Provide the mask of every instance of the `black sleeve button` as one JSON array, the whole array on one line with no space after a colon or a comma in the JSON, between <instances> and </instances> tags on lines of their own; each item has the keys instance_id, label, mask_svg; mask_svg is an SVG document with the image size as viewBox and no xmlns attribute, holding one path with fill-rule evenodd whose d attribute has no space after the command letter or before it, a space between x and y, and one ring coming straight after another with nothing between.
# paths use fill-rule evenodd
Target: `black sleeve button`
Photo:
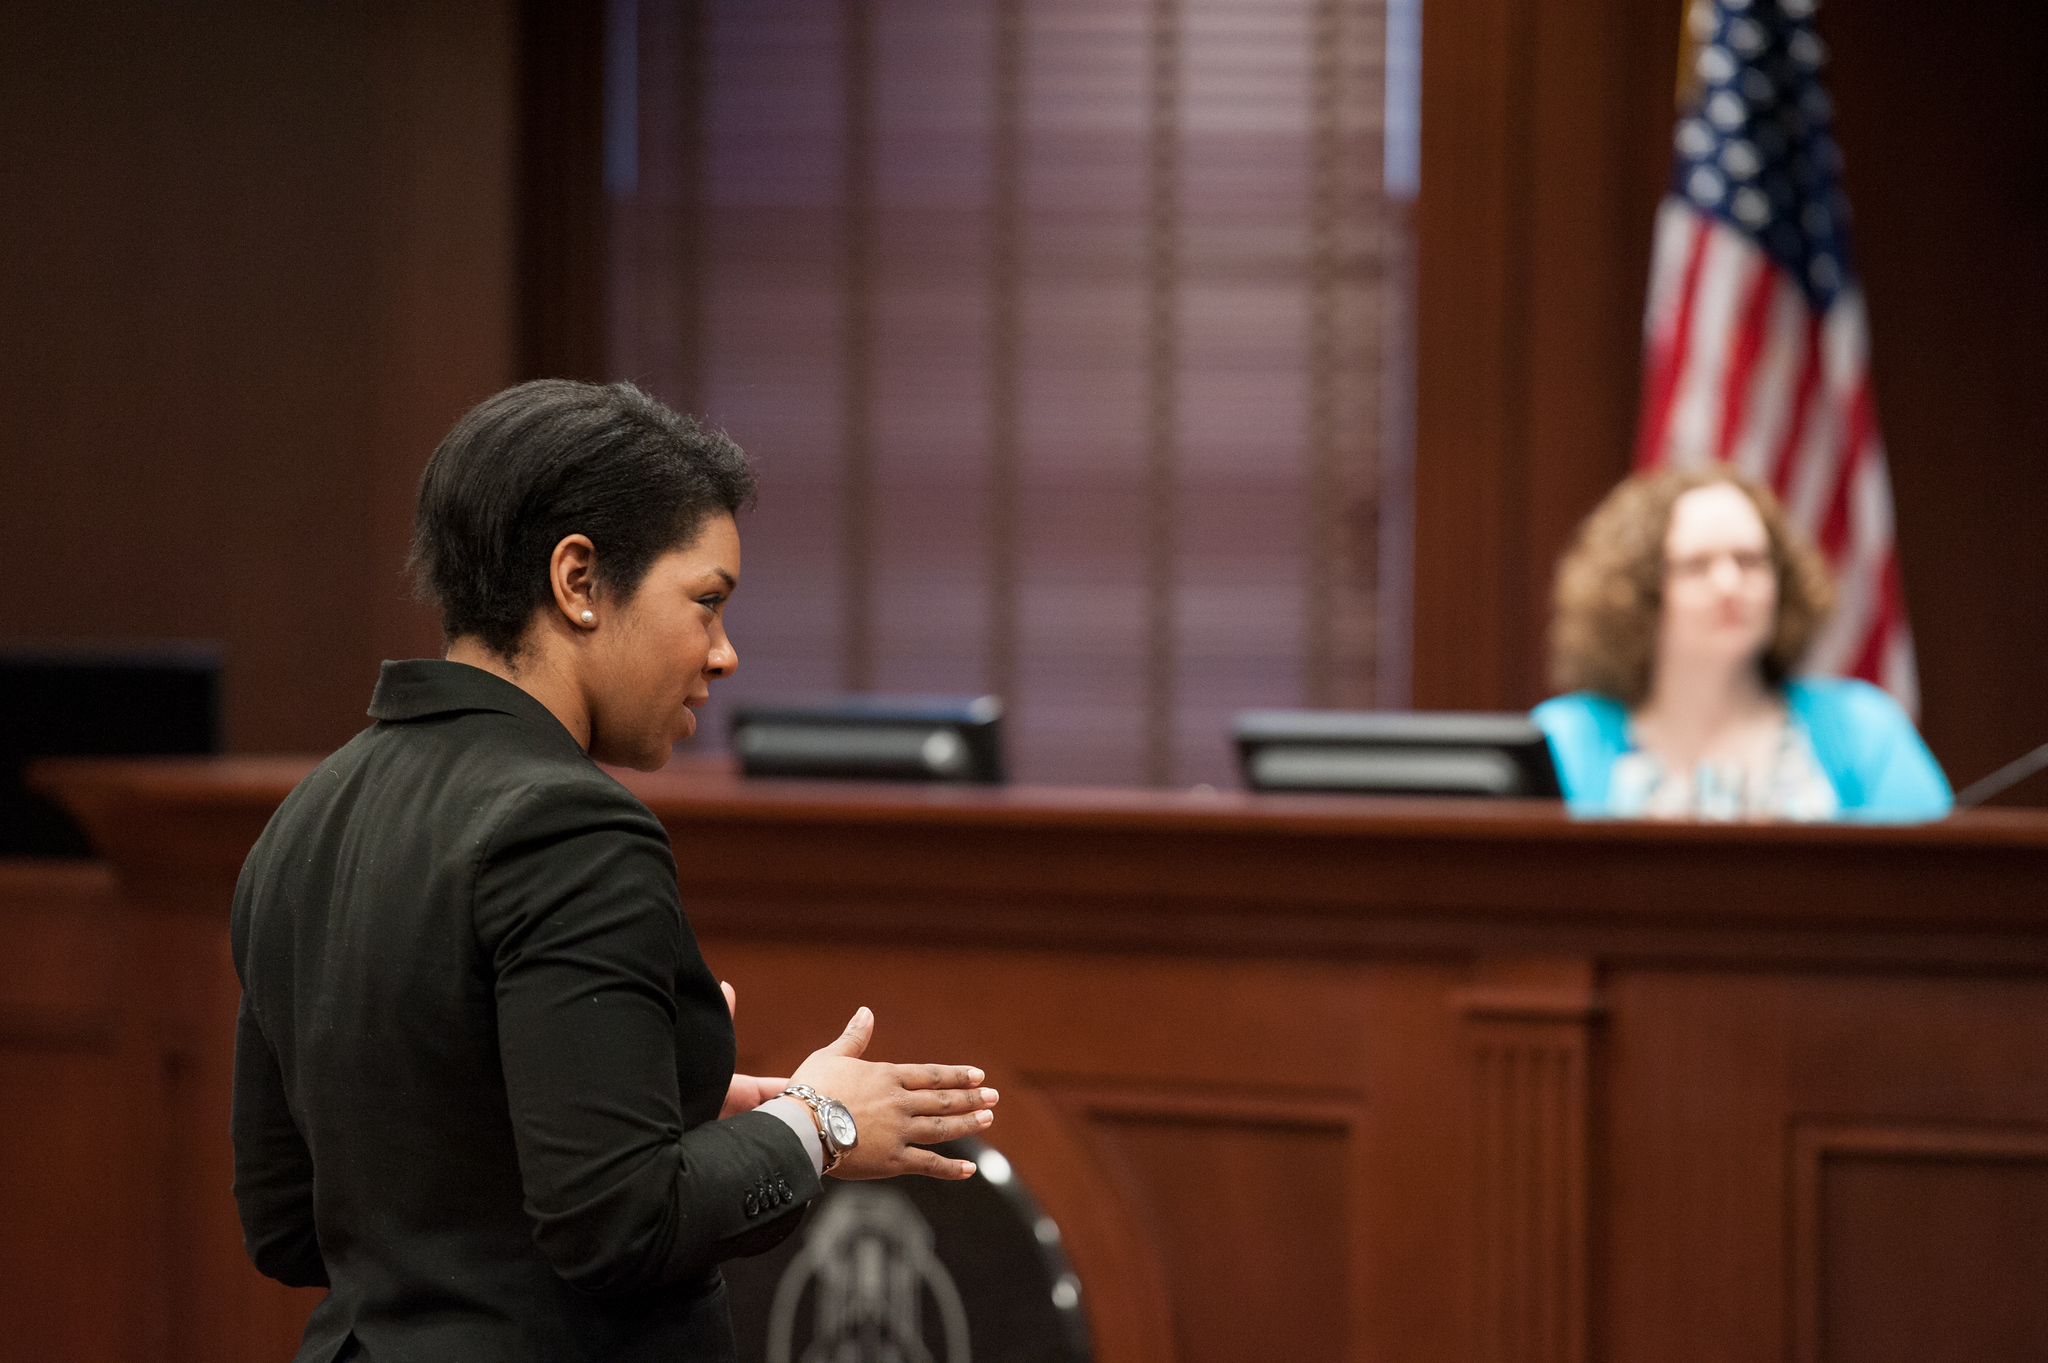
<instances>
[{"instance_id":1,"label":"black sleeve button","mask_svg":"<svg viewBox=\"0 0 2048 1363\"><path fill-rule=\"evenodd\" d=\"M757 1216L760 1210L759 1203L756 1193L749 1190L745 1195L743 1204L746 1215L750 1218Z\"/></svg>"}]
</instances>

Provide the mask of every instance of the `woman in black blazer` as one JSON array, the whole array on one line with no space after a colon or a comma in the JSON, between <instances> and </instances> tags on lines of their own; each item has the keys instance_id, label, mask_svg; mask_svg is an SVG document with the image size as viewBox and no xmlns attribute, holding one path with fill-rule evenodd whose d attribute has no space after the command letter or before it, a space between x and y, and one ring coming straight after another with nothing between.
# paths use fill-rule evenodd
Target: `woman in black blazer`
<instances>
[{"instance_id":1,"label":"woman in black blazer","mask_svg":"<svg viewBox=\"0 0 2048 1363\"><path fill-rule=\"evenodd\" d=\"M866 1009L787 1081L735 1075L731 999L703 963L679 901L673 856L661 823L594 760L652 770L695 728L694 710L738 663L721 616L740 574L736 513L752 495L752 476L738 448L630 387L539 381L496 395L465 416L432 457L420 484L414 563L445 615L446 658L384 664L366 729L299 784L253 848L237 887L230 936L243 991L235 1060L235 1194L255 1265L282 1282L331 1288L309 1319L299 1361L722 1360L734 1352L718 1263L770 1248L793 1230L823 1171L857 1179L911 1172L962 1179L974 1166L913 1147L985 1128L997 1096L978 1069L862 1062L873 1019Z\"/></svg>"}]
</instances>

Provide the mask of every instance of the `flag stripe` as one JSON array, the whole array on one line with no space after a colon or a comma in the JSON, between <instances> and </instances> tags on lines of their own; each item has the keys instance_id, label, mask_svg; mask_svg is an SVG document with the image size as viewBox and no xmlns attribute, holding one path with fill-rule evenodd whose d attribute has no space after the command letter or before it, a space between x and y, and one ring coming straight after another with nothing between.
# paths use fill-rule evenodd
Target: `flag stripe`
<instances>
[{"instance_id":1,"label":"flag stripe","mask_svg":"<svg viewBox=\"0 0 2048 1363\"><path fill-rule=\"evenodd\" d=\"M1820 319L1809 311L1803 316L1801 329L1803 360L1790 419L1774 459L1770 482L1774 492L1782 499L1787 498L1796 469L1796 455L1804 441L1819 392L1822 365Z\"/></svg>"},{"instance_id":2,"label":"flag stripe","mask_svg":"<svg viewBox=\"0 0 2048 1363\"><path fill-rule=\"evenodd\" d=\"M1733 350L1724 385L1723 411L1717 460L1729 463L1735 451L1737 436L1747 420L1753 378L1758 358L1763 349L1765 328L1781 276L1776 269L1761 267L1756 270L1743 308L1741 321L1732 341Z\"/></svg>"},{"instance_id":3,"label":"flag stripe","mask_svg":"<svg viewBox=\"0 0 2048 1363\"><path fill-rule=\"evenodd\" d=\"M1674 304L1675 314L1666 333L1652 336L1653 363L1646 368L1645 381L1646 391L1638 458L1639 462L1660 463L1671 405L1685 363L1694 301L1710 233L1710 224L1688 211L1684 215L1684 225L1689 235Z\"/></svg>"},{"instance_id":4,"label":"flag stripe","mask_svg":"<svg viewBox=\"0 0 2048 1363\"><path fill-rule=\"evenodd\" d=\"M1689 466L1711 462L1718 445L1718 424L1730 355L1730 339L1737 326L1737 314L1749 279L1764 266L1761 256L1745 238L1715 222L1705 233L1707 242L1693 298L1691 324L1685 362L1678 375L1665 438L1665 460Z\"/></svg>"},{"instance_id":5,"label":"flag stripe","mask_svg":"<svg viewBox=\"0 0 2048 1363\"><path fill-rule=\"evenodd\" d=\"M1781 272L1767 272L1772 283L1762 350L1756 363L1748 405L1729 458L1754 477L1768 484L1774 481L1785 433L1791 425L1798 396L1798 382L1806 359L1808 310L1802 295Z\"/></svg>"}]
</instances>

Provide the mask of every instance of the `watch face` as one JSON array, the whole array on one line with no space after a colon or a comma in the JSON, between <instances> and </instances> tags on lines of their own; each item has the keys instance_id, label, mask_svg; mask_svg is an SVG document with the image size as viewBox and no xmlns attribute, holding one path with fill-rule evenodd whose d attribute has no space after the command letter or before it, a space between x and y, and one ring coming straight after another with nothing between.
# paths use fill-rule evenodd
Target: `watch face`
<instances>
[{"instance_id":1,"label":"watch face","mask_svg":"<svg viewBox=\"0 0 2048 1363\"><path fill-rule=\"evenodd\" d=\"M835 1145L842 1148L851 1147L856 1143L857 1136L855 1124L850 1111L842 1104L835 1100L827 1103L824 1116L828 1131Z\"/></svg>"}]
</instances>

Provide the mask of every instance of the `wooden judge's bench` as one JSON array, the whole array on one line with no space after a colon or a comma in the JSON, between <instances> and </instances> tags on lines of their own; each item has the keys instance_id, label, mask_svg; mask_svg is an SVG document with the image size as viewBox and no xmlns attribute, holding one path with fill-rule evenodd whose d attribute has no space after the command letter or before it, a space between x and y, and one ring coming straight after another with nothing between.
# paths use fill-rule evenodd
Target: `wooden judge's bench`
<instances>
[{"instance_id":1,"label":"wooden judge's bench","mask_svg":"<svg viewBox=\"0 0 2048 1363\"><path fill-rule=\"evenodd\" d=\"M2048 1357L2048 813L1983 811L1922 828L1573 824L1552 807L1093 791L746 784L708 765L627 779L670 828L690 916L714 970L738 986L742 1069L783 1074L865 1002L878 1012L878 1056L981 1063L1005 1095L991 1137L1064 1230L1101 1363L1248 1360L1986 1360ZM266 1283L245 1262L229 1188L228 1103L236 983L226 944L229 894L246 851L306 760L48 763L36 778L81 818L106 862L0 864L0 1357L43 1360L276 1360L289 1357L313 1295Z\"/></svg>"}]
</instances>

